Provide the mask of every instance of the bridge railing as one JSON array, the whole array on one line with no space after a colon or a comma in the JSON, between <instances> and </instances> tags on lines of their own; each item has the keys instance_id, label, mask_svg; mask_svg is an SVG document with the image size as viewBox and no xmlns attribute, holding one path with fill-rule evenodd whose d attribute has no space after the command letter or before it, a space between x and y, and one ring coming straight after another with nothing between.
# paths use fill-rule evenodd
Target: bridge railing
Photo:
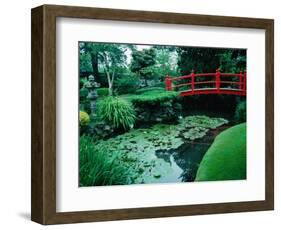
<instances>
[{"instance_id":1,"label":"bridge railing","mask_svg":"<svg viewBox=\"0 0 281 230\"><path fill-rule=\"evenodd\" d=\"M176 90L180 91L189 92L189 94L195 94L206 93L207 90L213 93L226 93L226 92L231 94L230 90L232 90L233 94L237 94L246 95L246 71L235 74L231 73L221 73L219 68L215 73L203 73L195 74L193 70L189 75L187 75L178 77L174 77L166 76L166 91ZM182 87L187 87L189 89L181 90ZM212 86L207 88L206 85ZM203 77L206 80L202 80ZM227 79L229 76L230 80Z\"/></svg>"}]
</instances>

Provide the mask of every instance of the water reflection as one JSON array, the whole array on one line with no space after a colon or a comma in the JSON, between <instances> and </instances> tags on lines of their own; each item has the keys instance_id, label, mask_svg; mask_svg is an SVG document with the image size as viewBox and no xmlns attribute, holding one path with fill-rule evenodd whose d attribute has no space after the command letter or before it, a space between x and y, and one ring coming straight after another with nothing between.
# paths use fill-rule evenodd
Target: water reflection
<instances>
[{"instance_id":1,"label":"water reflection","mask_svg":"<svg viewBox=\"0 0 281 230\"><path fill-rule=\"evenodd\" d=\"M227 127L222 127L221 129L209 131L206 136L196 141L192 141L186 142L176 149L166 150L156 150L155 154L157 158L160 158L169 163L173 173L162 179L162 182L189 182L194 181L200 162L217 135Z\"/></svg>"}]
</instances>

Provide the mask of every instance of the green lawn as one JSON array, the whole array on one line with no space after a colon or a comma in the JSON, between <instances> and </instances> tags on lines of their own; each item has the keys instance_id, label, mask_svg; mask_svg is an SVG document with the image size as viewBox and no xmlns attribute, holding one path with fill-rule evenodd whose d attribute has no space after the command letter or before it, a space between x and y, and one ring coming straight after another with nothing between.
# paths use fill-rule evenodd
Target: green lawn
<instances>
[{"instance_id":1,"label":"green lawn","mask_svg":"<svg viewBox=\"0 0 281 230\"><path fill-rule=\"evenodd\" d=\"M207 181L230 180L239 180L246 179L246 123L243 123L232 127L226 130L217 136L214 142L208 150L200 164L196 177L195 181Z\"/></svg>"}]
</instances>

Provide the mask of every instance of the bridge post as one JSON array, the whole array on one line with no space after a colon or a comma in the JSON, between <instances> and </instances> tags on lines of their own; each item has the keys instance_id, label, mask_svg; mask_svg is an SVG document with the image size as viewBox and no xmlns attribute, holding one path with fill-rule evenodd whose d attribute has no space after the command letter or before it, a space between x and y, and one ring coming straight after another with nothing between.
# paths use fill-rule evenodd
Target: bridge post
<instances>
[{"instance_id":1,"label":"bridge post","mask_svg":"<svg viewBox=\"0 0 281 230\"><path fill-rule=\"evenodd\" d=\"M244 74L243 79L243 90L246 96L246 77L247 73L246 75L246 70L244 70L244 72L243 76Z\"/></svg>"},{"instance_id":2,"label":"bridge post","mask_svg":"<svg viewBox=\"0 0 281 230\"><path fill-rule=\"evenodd\" d=\"M221 72L220 74L220 69L219 67L216 71L216 89L218 94L220 91L220 80Z\"/></svg>"},{"instance_id":3,"label":"bridge post","mask_svg":"<svg viewBox=\"0 0 281 230\"><path fill-rule=\"evenodd\" d=\"M240 71L239 76L239 89L242 90L243 90L244 86L243 77L242 71Z\"/></svg>"},{"instance_id":4,"label":"bridge post","mask_svg":"<svg viewBox=\"0 0 281 230\"><path fill-rule=\"evenodd\" d=\"M194 70L192 70L191 75L191 84L192 94L194 94L194 93L195 84L194 86L195 78Z\"/></svg>"},{"instance_id":5,"label":"bridge post","mask_svg":"<svg viewBox=\"0 0 281 230\"><path fill-rule=\"evenodd\" d=\"M166 82L166 89L167 91L171 91L172 89L171 84L171 80L170 76L167 75L165 80Z\"/></svg>"}]
</instances>

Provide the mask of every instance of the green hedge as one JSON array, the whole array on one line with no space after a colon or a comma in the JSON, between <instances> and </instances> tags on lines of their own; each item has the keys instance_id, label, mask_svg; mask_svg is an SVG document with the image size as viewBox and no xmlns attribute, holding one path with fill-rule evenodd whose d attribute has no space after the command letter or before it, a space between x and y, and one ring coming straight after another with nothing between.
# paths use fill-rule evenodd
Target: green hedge
<instances>
[{"instance_id":1,"label":"green hedge","mask_svg":"<svg viewBox=\"0 0 281 230\"><path fill-rule=\"evenodd\" d=\"M217 136L214 142L208 150L200 164L196 177L195 181L207 181L230 180L239 180L246 179L246 122L232 127L226 130Z\"/></svg>"},{"instance_id":2,"label":"green hedge","mask_svg":"<svg viewBox=\"0 0 281 230\"><path fill-rule=\"evenodd\" d=\"M108 96L109 94L108 88L98 88L97 91L98 96L104 97L102 96Z\"/></svg>"},{"instance_id":3,"label":"green hedge","mask_svg":"<svg viewBox=\"0 0 281 230\"><path fill-rule=\"evenodd\" d=\"M151 89L149 90L144 90L141 94L137 94L123 95L122 97L126 99L132 103L135 109L137 116L137 125L141 125L149 123L159 123L176 122L181 114L181 109L182 109L181 105L177 102L178 96L177 92L170 91L166 91L162 89Z\"/></svg>"},{"instance_id":4,"label":"green hedge","mask_svg":"<svg viewBox=\"0 0 281 230\"><path fill-rule=\"evenodd\" d=\"M165 88L163 87L157 87L153 86L155 87L146 87L136 90L136 94L142 94L147 92L156 91L163 91L161 92L165 91Z\"/></svg>"},{"instance_id":5,"label":"green hedge","mask_svg":"<svg viewBox=\"0 0 281 230\"><path fill-rule=\"evenodd\" d=\"M165 102L176 99L179 93L172 91L167 91L160 89L162 90L151 90L145 91L142 93L138 95L128 95L124 96L125 98L129 100L134 104L151 104Z\"/></svg>"}]
</instances>

